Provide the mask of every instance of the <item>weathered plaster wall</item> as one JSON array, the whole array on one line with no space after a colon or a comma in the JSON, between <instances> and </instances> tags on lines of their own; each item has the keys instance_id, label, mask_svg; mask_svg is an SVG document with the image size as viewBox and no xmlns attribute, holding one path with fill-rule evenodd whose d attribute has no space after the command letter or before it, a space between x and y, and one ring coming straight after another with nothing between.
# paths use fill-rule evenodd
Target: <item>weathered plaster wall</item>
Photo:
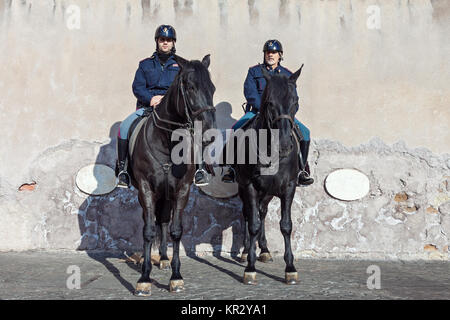
<instances>
[{"instance_id":1,"label":"weathered plaster wall","mask_svg":"<svg viewBox=\"0 0 450 320\"><path fill-rule=\"evenodd\" d=\"M132 192L117 190L107 197L87 198L74 187L75 173L84 165L94 162L113 164L113 145L118 123L134 110L135 101L130 87L139 61L154 51L153 31L161 23L173 24L178 31L177 52L186 58L197 59L211 53L211 76L217 88L214 100L220 112L219 124L225 129L242 115L242 86L248 67L262 61L262 44L269 38L281 39L285 50L285 66L293 70L305 63L299 86L301 109L297 116L311 129L313 138L312 167L317 184L298 190L293 210L295 252L310 256L371 255L382 257L409 257L448 256L448 203L450 96L450 39L450 4L445 0L313 0L260 0L124 1L0 0L0 119L2 126L2 141L0 145L0 250L40 248L139 248L141 244L140 211ZM238 199L220 202L199 194L194 187L186 216L184 247L204 251L210 244L223 243L225 250L239 247L241 224ZM371 178L371 195L360 201L345 203L331 199L323 189L323 180L332 168L358 168ZM278 208L274 200L269 218L271 250L282 251L276 216ZM367 23L373 13L366 11L371 4L380 7L380 29L369 29ZM80 29L73 29L73 11L67 11L73 3L80 8ZM20 185L37 181L34 192L17 192ZM406 192L408 198L405 202L395 201L395 195Z\"/></svg>"},{"instance_id":2,"label":"weathered plaster wall","mask_svg":"<svg viewBox=\"0 0 450 320\"><path fill-rule=\"evenodd\" d=\"M450 217L450 156L437 156L425 149L408 149L402 141L390 147L377 138L368 143L352 148L347 148L338 143L326 140L314 141L311 150L311 164L316 183L311 186L297 189L292 209L293 231L293 251L299 257L351 257L409 259L449 259ZM47 150L32 161L36 164L29 174L38 182L33 191L18 192L3 198L0 233L5 241L0 241L0 250L17 249L103 249L140 251L142 247L142 222L141 209L136 197L136 191L120 189L104 196L88 196L80 192L75 185L75 176L80 167L95 162L113 166L115 140L103 144L70 139L57 147ZM237 253L242 247L244 223L241 214L241 203L238 197L222 200L210 198L193 186L190 198L183 217L184 234L182 240L182 251L201 254L220 250L227 253ZM327 195L323 187L325 177L334 170L348 167L359 169L369 177L371 187L368 195L361 200L349 202L336 200ZM266 225L269 248L275 255L284 255L284 244L279 227L280 211L278 199L270 202Z\"/></svg>"}]
</instances>

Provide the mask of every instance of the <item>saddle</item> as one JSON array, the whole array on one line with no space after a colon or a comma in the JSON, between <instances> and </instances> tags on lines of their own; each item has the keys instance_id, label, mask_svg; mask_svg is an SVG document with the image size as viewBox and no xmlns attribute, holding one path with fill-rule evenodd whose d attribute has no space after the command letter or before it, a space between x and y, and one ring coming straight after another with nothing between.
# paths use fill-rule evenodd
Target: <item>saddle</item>
<instances>
[{"instance_id":1,"label":"saddle","mask_svg":"<svg viewBox=\"0 0 450 320\"><path fill-rule=\"evenodd\" d=\"M128 153L130 160L132 157L133 153L137 136L140 131L145 123L148 119L148 115L144 117L139 117L133 121L133 122L130 127L128 134L128 142L129 140L128 147Z\"/></svg>"},{"instance_id":2,"label":"saddle","mask_svg":"<svg viewBox=\"0 0 450 320\"><path fill-rule=\"evenodd\" d=\"M135 146L136 140L138 134L142 129L142 128L150 118L151 112L144 112L144 114L133 121L130 127L128 134L128 160L127 158L128 164L132 159ZM181 164L177 165L173 164L171 166L171 171L173 176L179 179L181 179L187 171L187 167L186 164Z\"/></svg>"},{"instance_id":3,"label":"saddle","mask_svg":"<svg viewBox=\"0 0 450 320\"><path fill-rule=\"evenodd\" d=\"M240 129L244 130L250 126L255 120L258 116L256 114L255 116L245 122L240 128Z\"/></svg>"}]
</instances>

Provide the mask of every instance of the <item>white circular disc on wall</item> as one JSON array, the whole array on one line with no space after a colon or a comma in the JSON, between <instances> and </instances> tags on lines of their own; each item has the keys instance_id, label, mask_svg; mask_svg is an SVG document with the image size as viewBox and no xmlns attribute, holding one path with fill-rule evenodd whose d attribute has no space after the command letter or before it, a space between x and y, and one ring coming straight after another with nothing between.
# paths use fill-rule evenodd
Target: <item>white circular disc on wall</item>
<instances>
[{"instance_id":1,"label":"white circular disc on wall","mask_svg":"<svg viewBox=\"0 0 450 320\"><path fill-rule=\"evenodd\" d=\"M222 175L222 168L218 167L214 167L215 176L211 176L211 179L208 185L200 187L203 192L208 195L215 198L229 198L238 195L238 183L225 183L221 181Z\"/></svg>"},{"instance_id":2,"label":"white circular disc on wall","mask_svg":"<svg viewBox=\"0 0 450 320\"><path fill-rule=\"evenodd\" d=\"M328 175L325 181L325 187L327 192L333 197L340 200L344 200L348 201L357 200L362 198L368 194L370 187L370 183L368 177L363 173L357 170L353 169L339 169L334 171Z\"/></svg>"},{"instance_id":3,"label":"white circular disc on wall","mask_svg":"<svg viewBox=\"0 0 450 320\"><path fill-rule=\"evenodd\" d=\"M112 191L116 188L117 184L115 173L113 169L105 165L99 164L92 164L84 167L79 170L76 177L76 184L79 189L83 192L92 195L101 195L106 194Z\"/></svg>"}]
</instances>

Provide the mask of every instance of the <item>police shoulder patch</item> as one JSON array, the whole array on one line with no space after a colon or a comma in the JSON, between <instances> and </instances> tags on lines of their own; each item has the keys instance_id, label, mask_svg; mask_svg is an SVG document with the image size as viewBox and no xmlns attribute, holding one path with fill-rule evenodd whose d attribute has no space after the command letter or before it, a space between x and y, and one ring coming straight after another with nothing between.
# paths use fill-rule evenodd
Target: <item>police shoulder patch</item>
<instances>
[{"instance_id":1,"label":"police shoulder patch","mask_svg":"<svg viewBox=\"0 0 450 320\"><path fill-rule=\"evenodd\" d=\"M255 65L249 68L249 73L250 71L253 75L256 72L258 75L260 71L260 64L256 64L258 65Z\"/></svg>"},{"instance_id":2,"label":"police shoulder patch","mask_svg":"<svg viewBox=\"0 0 450 320\"><path fill-rule=\"evenodd\" d=\"M145 63L143 64L147 63L154 58L153 55L152 57L146 58L140 61L140 64Z\"/></svg>"}]
</instances>

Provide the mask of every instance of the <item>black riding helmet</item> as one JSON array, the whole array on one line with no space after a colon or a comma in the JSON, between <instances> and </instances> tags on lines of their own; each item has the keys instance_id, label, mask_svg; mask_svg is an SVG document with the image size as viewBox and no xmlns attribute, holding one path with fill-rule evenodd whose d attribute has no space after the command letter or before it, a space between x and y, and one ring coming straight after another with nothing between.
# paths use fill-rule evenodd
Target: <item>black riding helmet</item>
<instances>
[{"instance_id":1,"label":"black riding helmet","mask_svg":"<svg viewBox=\"0 0 450 320\"><path fill-rule=\"evenodd\" d=\"M270 51L275 51L283 53L282 43L277 40L275 38L274 40L270 40L266 41L263 48L263 52Z\"/></svg>"},{"instance_id":2,"label":"black riding helmet","mask_svg":"<svg viewBox=\"0 0 450 320\"><path fill-rule=\"evenodd\" d=\"M280 61L283 60L283 48L281 42L275 39L271 40L269 40L265 42L263 49L263 52L270 51L275 51L280 53Z\"/></svg>"},{"instance_id":3,"label":"black riding helmet","mask_svg":"<svg viewBox=\"0 0 450 320\"><path fill-rule=\"evenodd\" d=\"M172 26L168 25L161 25L156 29L154 38L156 43L156 49L158 49L158 45L157 42L159 37L164 37L168 38L173 39L174 43L174 45L172 49L172 53L175 53L175 43L177 38L176 37L176 32L174 28Z\"/></svg>"},{"instance_id":4,"label":"black riding helmet","mask_svg":"<svg viewBox=\"0 0 450 320\"><path fill-rule=\"evenodd\" d=\"M174 28L172 26L168 25L161 25L156 29L155 34L155 41L160 37L164 37L174 39L172 40L176 41L176 32Z\"/></svg>"}]
</instances>

